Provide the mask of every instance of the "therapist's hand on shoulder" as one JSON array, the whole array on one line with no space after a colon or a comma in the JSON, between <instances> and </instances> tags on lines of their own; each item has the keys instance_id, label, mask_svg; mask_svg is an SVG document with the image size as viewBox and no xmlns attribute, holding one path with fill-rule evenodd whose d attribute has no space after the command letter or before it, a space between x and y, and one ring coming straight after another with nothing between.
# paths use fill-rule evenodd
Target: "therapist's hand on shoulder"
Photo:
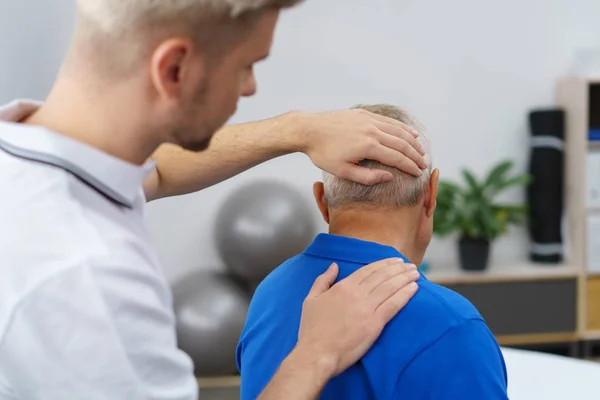
<instances>
[{"instance_id":1,"label":"therapist's hand on shoulder","mask_svg":"<svg viewBox=\"0 0 600 400\"><path fill-rule=\"evenodd\" d=\"M418 286L416 282L420 276L415 266L398 259L387 259L364 267L334 285L338 272L338 266L332 265L327 272L318 278L304 302L297 346L294 351L329 367L332 376L336 376L358 361L370 348L377 339L385 326L408 302L417 291Z\"/></svg>"},{"instance_id":2,"label":"therapist's hand on shoulder","mask_svg":"<svg viewBox=\"0 0 600 400\"><path fill-rule=\"evenodd\" d=\"M419 176L428 165L424 157L425 150L417 140L418 134L414 129L396 120L360 109L354 109L314 114L304 114L302 123L304 130L301 134L303 143L301 149L317 167L341 178L368 185L389 181L393 177L389 171L370 169L356 165L361 161L367 159L378 161L385 165L394 167L415 176Z\"/></svg>"},{"instance_id":3,"label":"therapist's hand on shoulder","mask_svg":"<svg viewBox=\"0 0 600 400\"><path fill-rule=\"evenodd\" d=\"M288 400L316 400L328 381L356 363L371 347L380 335L386 325L409 301L417 293L418 286L416 282L420 275L414 265L406 264L401 259L387 259L365 266L334 285L340 269L334 264L316 280L304 302L297 344L282 364L270 383L260 395L259 400L276 400L284 398Z\"/></svg>"}]
</instances>

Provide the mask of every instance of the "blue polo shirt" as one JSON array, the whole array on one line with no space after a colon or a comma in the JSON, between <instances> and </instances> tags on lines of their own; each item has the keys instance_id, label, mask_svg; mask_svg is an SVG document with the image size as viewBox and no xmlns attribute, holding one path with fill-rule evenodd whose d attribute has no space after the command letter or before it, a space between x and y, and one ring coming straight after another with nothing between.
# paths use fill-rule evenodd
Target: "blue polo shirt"
<instances>
[{"instance_id":1,"label":"blue polo shirt","mask_svg":"<svg viewBox=\"0 0 600 400\"><path fill-rule=\"evenodd\" d=\"M417 293L409 303L386 327L372 348L359 362L329 382L322 393L321 399L371 399L494 400L507 399L507 375L501 350L479 313L471 303L457 293L429 281L421 275ZM303 302L316 278L334 262L338 263L340 270L339 279L343 279L366 264L386 258L404 257L392 247L345 237L321 234L303 253L285 262L270 274L258 287L252 300L244 329L237 348L237 361L241 376L241 400L255 400L271 379L281 363L296 344Z\"/></svg>"}]
</instances>

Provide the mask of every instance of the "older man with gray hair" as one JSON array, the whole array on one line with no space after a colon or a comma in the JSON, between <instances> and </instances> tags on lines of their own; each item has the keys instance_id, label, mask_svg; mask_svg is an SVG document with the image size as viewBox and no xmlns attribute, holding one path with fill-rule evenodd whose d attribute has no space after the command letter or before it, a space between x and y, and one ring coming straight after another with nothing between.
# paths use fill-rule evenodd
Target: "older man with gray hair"
<instances>
[{"instance_id":1,"label":"older man with gray hair","mask_svg":"<svg viewBox=\"0 0 600 400\"><path fill-rule=\"evenodd\" d=\"M238 363L242 376L242 399L254 399L270 379L278 364L293 349L301 319L302 300L309 290L312 280L333 262L339 265L341 279L363 269L370 262L395 256L417 265L421 263L432 235L439 171L430 167L418 178L371 160L363 160L360 165L371 168L385 168L393 174L391 183L366 186L324 173L324 182L314 184L314 195L323 218L329 225L329 234L320 234L304 252L281 265L261 283L254 295L244 330L238 346ZM475 307L459 294L430 282L416 271L420 290L401 313L393 318L369 352L356 364L332 380L323 390L321 399L370 399L507 400L507 377L503 358L499 346ZM426 148L426 157L431 160L430 148L423 126L401 108L385 104L357 107L407 123L419 131L419 140Z\"/></svg>"}]
</instances>

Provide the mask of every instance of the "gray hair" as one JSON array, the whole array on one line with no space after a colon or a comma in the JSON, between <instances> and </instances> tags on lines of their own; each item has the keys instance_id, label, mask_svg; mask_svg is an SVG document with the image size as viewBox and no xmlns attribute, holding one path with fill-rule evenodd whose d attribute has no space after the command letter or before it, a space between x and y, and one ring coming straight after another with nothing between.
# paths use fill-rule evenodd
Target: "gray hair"
<instances>
[{"instance_id":1,"label":"gray hair","mask_svg":"<svg viewBox=\"0 0 600 400\"><path fill-rule=\"evenodd\" d=\"M382 169L392 173L394 179L390 182L377 184L369 186L336 177L326 172L323 175L326 204L331 208L339 207L344 205L355 204L369 205L381 207L394 207L415 205L423 195L431 176L431 154L430 145L427 139L424 127L413 117L405 111L395 106L387 104L377 104L373 105L360 105L353 107L363 109L384 116L395 119L413 128L419 133L418 142L425 147L425 159L429 162L429 166L419 178L392 167L384 165L376 161L370 160L362 160L358 165L372 169Z\"/></svg>"}]
</instances>

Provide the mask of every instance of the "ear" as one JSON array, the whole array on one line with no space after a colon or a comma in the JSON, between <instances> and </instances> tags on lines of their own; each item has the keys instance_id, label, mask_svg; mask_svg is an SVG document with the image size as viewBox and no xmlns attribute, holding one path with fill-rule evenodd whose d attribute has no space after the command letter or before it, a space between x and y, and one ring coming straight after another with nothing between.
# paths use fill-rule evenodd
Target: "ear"
<instances>
[{"instance_id":1,"label":"ear","mask_svg":"<svg viewBox=\"0 0 600 400\"><path fill-rule=\"evenodd\" d=\"M434 212L436 207L437 201L436 202L438 191L439 173L439 169L434 169L430 177L429 186L427 192L427 198L425 204L425 208L426 216L429 218L433 217Z\"/></svg>"},{"instance_id":2,"label":"ear","mask_svg":"<svg viewBox=\"0 0 600 400\"><path fill-rule=\"evenodd\" d=\"M329 213L329 209L325 201L324 186L323 182L316 182L313 186L313 193L318 207L323 217L324 221L328 224L330 223Z\"/></svg>"},{"instance_id":3,"label":"ear","mask_svg":"<svg viewBox=\"0 0 600 400\"><path fill-rule=\"evenodd\" d=\"M193 85L188 81L195 78L199 75L203 77L206 73L206 67L204 62L193 62L199 60L200 55L197 50L197 46L189 39L183 38L172 38L161 43L155 50L152 56L151 61L150 71L152 83L159 96L168 99L175 99L181 97L186 88Z\"/></svg>"}]
</instances>

